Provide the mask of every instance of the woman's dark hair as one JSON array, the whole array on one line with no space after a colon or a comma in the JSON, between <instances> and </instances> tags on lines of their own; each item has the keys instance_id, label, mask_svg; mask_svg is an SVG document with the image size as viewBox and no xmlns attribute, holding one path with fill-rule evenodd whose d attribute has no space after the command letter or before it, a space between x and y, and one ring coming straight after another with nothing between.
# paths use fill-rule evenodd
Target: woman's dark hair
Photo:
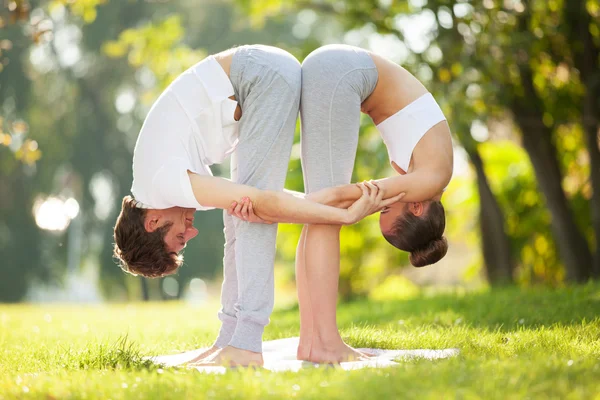
<instances>
[{"instance_id":1,"label":"woman's dark hair","mask_svg":"<svg viewBox=\"0 0 600 400\"><path fill-rule=\"evenodd\" d=\"M386 240L395 247L404 251L410 252L410 261L413 266L417 267L421 267L435 263L442 259L447 254L448 244L446 239L443 235L445 228L445 213L443 205L438 201L432 201L421 216L417 216L410 212L406 212L395 221L391 232L383 233Z\"/></svg>"},{"instance_id":2,"label":"woman's dark hair","mask_svg":"<svg viewBox=\"0 0 600 400\"><path fill-rule=\"evenodd\" d=\"M147 210L136 206L137 201L130 196L124 196L122 204L122 208L114 229L114 238L115 242L113 253L121 268L132 275L140 275L153 278L175 273L183 262L183 256L174 252L169 252L163 239L173 224L168 224L152 232L146 231L144 223Z\"/></svg>"}]
</instances>

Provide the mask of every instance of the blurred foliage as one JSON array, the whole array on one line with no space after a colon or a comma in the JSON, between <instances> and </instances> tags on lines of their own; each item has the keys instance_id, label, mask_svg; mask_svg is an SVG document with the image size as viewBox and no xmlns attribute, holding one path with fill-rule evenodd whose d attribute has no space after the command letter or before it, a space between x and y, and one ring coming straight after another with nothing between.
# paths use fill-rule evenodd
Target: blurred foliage
<instances>
[{"instance_id":1,"label":"blurred foliage","mask_svg":"<svg viewBox=\"0 0 600 400\"><path fill-rule=\"evenodd\" d=\"M556 245L549 229L550 215L546 208L544 199L537 189L537 185L531 164L524 150L513 142L507 141L483 143L480 148L488 176L500 203L505 212L507 231L511 239L515 259L521 260L518 281L525 283L539 281L555 284L562 282L564 278L564 272L556 251Z\"/></svg>"},{"instance_id":2,"label":"blurred foliage","mask_svg":"<svg viewBox=\"0 0 600 400\"><path fill-rule=\"evenodd\" d=\"M151 90L142 97L148 102L157 97L160 92L184 70L206 56L202 51L194 51L181 42L185 33L179 16L173 15L157 23L148 23L138 28L125 30L119 36L118 40L105 42L103 50L108 57L117 58L127 56L128 63L135 69L144 68L151 72L156 80L156 84L152 86Z\"/></svg>"},{"instance_id":3,"label":"blurred foliage","mask_svg":"<svg viewBox=\"0 0 600 400\"><path fill-rule=\"evenodd\" d=\"M14 153L16 160L18 160L29 166L33 166L41 157L41 151L39 150L37 141L30 139L23 139L27 134L28 130L28 126L26 122L19 120L11 123L7 123L5 128L4 118L0 117L0 144L8 148Z\"/></svg>"},{"instance_id":4,"label":"blurred foliage","mask_svg":"<svg viewBox=\"0 0 600 400\"><path fill-rule=\"evenodd\" d=\"M73 15L77 16L82 18L85 23L90 23L94 22L97 16L97 7L106 3L109 0L51 0L49 6L50 12L60 6L64 6L69 7Z\"/></svg>"},{"instance_id":5,"label":"blurred foliage","mask_svg":"<svg viewBox=\"0 0 600 400\"><path fill-rule=\"evenodd\" d=\"M531 149L519 145L531 133L514 119L514 110L524 109L523 59L530 69L534 93L531 101L539 107L542 124L551 132L551 143L557 151L563 190L579 228L592 243L590 163L582 123L582 98L588 88L575 64L577 49L570 41L565 21L566 0L542 2L483 0L464 1L288 0L168 2L89 0L7 1L0 11L0 257L0 301L19 301L32 281L60 282L70 268L98 268L98 278L108 298L140 297L140 280L123 274L111 259L112 227L123 197L131 186L131 156L139 128L152 101L175 76L205 56L239 44L263 43L283 47L301 59L323 43L344 42L370 48L395 60L417 76L435 95L451 122L459 154L480 154L492 190L503 211L513 257L517 262L516 280L522 284L538 283L560 284L566 277L545 194L539 188L540 175L531 164ZM381 237L375 216L342 230L341 295L344 299L376 293L387 296L404 281L395 274L407 263L407 254L393 250ZM483 261L476 249L481 241L477 225L480 203L472 173L455 177L443 196L448 215L447 234L453 246L465 246L475 251L469 265L459 266L472 278ZM181 291L193 277L213 278L220 272L223 240L220 211L199 213L197 220L202 236L186 249L186 265L177 276ZM392 175L384 145L369 119L363 117L353 181ZM52 233L38 229L33 213L34 205L50 196L76 199L80 206L81 227ZM293 265L300 226L280 225L278 251L280 273L293 280ZM297 131L286 187L303 190ZM600 40L600 7L592 0L586 2L591 22L588 28L597 45ZM71 237L81 237L80 259L69 252ZM151 297L159 297L161 281L149 282ZM214 170L227 176L227 167Z\"/></svg>"},{"instance_id":6,"label":"blurred foliage","mask_svg":"<svg viewBox=\"0 0 600 400\"><path fill-rule=\"evenodd\" d=\"M293 48L301 43L287 30L285 21L267 24L262 32L257 32L237 23L240 19L229 2L190 2L149 3L141 0L123 1L85 1L34 1L6 2L6 8L0 8L0 47L3 67L0 74L0 198L0 301L17 301L24 298L31 283L42 282L62 285L65 275L78 274L79 269L93 269L105 296L112 299L141 298L140 279L122 273L112 259L112 228L120 207L120 199L130 190L132 153L140 126L152 100L176 75L209 53L246 43L265 43ZM196 220L204 235L186 250L186 262L177 277L181 294L193 277L212 278L220 272L223 245L221 211L200 213ZM79 224L71 224L66 231L42 231L36 224L34 208L49 197L65 200L71 198L79 202ZM148 281L150 298L162 298L161 281Z\"/></svg>"},{"instance_id":7,"label":"blurred foliage","mask_svg":"<svg viewBox=\"0 0 600 400\"><path fill-rule=\"evenodd\" d=\"M590 223L590 200L592 192L588 152L598 152L597 144L587 148L581 133L584 118L582 104L583 96L595 88L583 86L581 65L576 62L583 50L582 36L574 36L571 27L575 21L590 19L588 28L596 48L600 45L600 8L595 1L571 2L556 0L545 2L484 0L480 1L386 1L370 0L346 1L238 0L238 4L249 14L254 25L258 27L281 14L298 12L298 20L307 24L311 34L325 43L342 42L373 48L377 52L390 56L416 75L435 95L448 117L458 143L469 152L480 153L491 188L501 205L506 219L504 230L510 237L512 251L518 263L517 280L522 283L544 282L554 284L564 281L566 274L557 246L569 250L564 243L557 243L554 236L558 232L568 238L580 234L578 228L592 244L594 235ZM366 280L349 264L371 272L364 253L354 254L351 241L343 243L342 280L352 280L340 285L358 288ZM384 162L360 153L369 139L369 131L362 128L354 179L377 177ZM538 186L540 180L562 180L563 191L569 203L568 208L556 210L552 219L547 208L548 200L560 203L559 194L547 191L549 184ZM458 205L445 194L448 216L448 232L455 232L457 222L452 216L455 211L461 216L477 209L477 199L470 200L470 206ZM590 276L589 265L570 266L572 280L577 276ZM367 238L349 235L362 245L367 254L373 251ZM403 260L396 260L379 269L382 277ZM518 131L523 135L526 152L513 143L519 141ZM567 231L563 222L575 219L574 230ZM477 191L460 186L464 198ZM485 135L472 134L477 126L485 128ZM562 229L551 229L552 221L558 221ZM370 232L363 225L357 225L358 232ZM600 60L591 60L600 72ZM544 163L551 168L545 171L539 166ZM537 162L533 169L528 157ZM555 175L551 163L557 164ZM582 236L584 250L588 246Z\"/></svg>"}]
</instances>

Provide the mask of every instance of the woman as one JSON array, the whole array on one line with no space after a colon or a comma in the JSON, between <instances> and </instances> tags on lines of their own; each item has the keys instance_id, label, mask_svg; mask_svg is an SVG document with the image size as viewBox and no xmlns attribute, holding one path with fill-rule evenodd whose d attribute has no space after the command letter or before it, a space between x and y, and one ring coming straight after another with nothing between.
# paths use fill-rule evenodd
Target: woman
<instances>
[{"instance_id":1,"label":"woman","mask_svg":"<svg viewBox=\"0 0 600 400\"><path fill-rule=\"evenodd\" d=\"M306 58L302 66L302 98L301 103L302 139L302 159L306 190L309 194L324 189L350 183L358 139L360 110L370 116L380 132L386 145L391 163L398 176L375 181L386 197L406 193L402 201L381 210L380 223L382 234L392 245L411 253L410 258L412 265L423 266L436 262L444 256L447 250L447 243L443 235L445 224L444 210L440 202L442 192L452 177L453 153L450 131L440 108L424 86L406 70L385 58L355 47L339 45L319 48ZM336 306L339 270L339 225L306 225L303 230L298 247L296 268L301 315L301 336L298 358L318 362L338 362L363 356L343 342L336 326ZM355 186L342 186L316 195L317 200L324 203L337 204L352 200L357 194Z\"/></svg>"},{"instance_id":2,"label":"woman","mask_svg":"<svg viewBox=\"0 0 600 400\"><path fill-rule=\"evenodd\" d=\"M114 230L115 254L125 272L148 277L160 277L177 272L183 261L181 253L187 242L199 233L193 225L195 211L229 207L234 200L246 197L253 198L255 214L267 222L325 223L353 223L390 202L383 202L375 185L362 185L363 197L346 210L317 204L282 192L297 119L301 86L301 68L297 60L284 50L265 46L242 46L208 57L181 74L157 99L145 119L134 151L132 196L126 196ZM221 331L211 351L203 356L213 355L207 362L230 365L262 364L262 334L273 307L273 269L277 224L252 224L234 219L224 214L226 241L224 263L224 281L222 290ZM232 181L212 176L210 165L222 163L231 152Z\"/></svg>"},{"instance_id":3,"label":"woman","mask_svg":"<svg viewBox=\"0 0 600 400\"><path fill-rule=\"evenodd\" d=\"M384 198L406 193L403 199L383 209L380 216L380 228L385 239L399 249L410 252L410 262L418 267L438 262L447 252L447 242L443 235L445 227L445 214L440 198L452 175L453 153L450 131L440 108L424 86L406 70L383 57L355 47L340 45L329 45L316 50L305 59L302 66L302 96L300 109L302 126L302 162L307 198L328 205L345 206L360 195L360 188L349 184L355 160L361 111L370 116L380 132L386 145L392 166L399 175L373 182L384 192ZM339 239L340 225L305 225L297 249L296 270L301 319L301 330L298 358L315 362L339 362L364 356L345 344L339 334L336 322L336 306L339 272ZM229 211L242 218L251 219L246 211L238 208Z\"/></svg>"}]
</instances>

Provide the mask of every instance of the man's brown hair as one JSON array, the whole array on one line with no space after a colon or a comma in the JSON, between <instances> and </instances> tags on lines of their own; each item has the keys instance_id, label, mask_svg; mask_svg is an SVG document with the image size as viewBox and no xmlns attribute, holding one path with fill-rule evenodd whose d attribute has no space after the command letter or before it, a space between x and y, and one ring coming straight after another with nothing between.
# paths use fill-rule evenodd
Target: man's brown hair
<instances>
[{"instance_id":1,"label":"man's brown hair","mask_svg":"<svg viewBox=\"0 0 600 400\"><path fill-rule=\"evenodd\" d=\"M420 267L435 263L443 258L447 252L448 246L447 240L443 235L445 228L445 213L443 205L438 201L432 201L427 209L421 216L417 216L409 211L398 217L393 226L392 232L383 234L387 241L395 247L404 251L410 252L410 261L413 266Z\"/></svg>"},{"instance_id":2,"label":"man's brown hair","mask_svg":"<svg viewBox=\"0 0 600 400\"><path fill-rule=\"evenodd\" d=\"M144 223L147 210L142 208L136 207L137 201L130 196L124 196L122 203L122 208L114 229L114 255L123 270L133 275L140 275L155 278L175 273L183 262L183 256L174 252L169 252L163 239L173 224L168 224L152 232L146 231Z\"/></svg>"}]
</instances>

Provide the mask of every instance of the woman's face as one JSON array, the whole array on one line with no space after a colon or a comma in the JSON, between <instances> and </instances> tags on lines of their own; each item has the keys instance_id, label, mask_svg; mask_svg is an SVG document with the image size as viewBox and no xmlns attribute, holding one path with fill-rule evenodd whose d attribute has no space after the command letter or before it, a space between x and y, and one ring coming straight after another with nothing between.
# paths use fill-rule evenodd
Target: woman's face
<instances>
[{"instance_id":1,"label":"woman's face","mask_svg":"<svg viewBox=\"0 0 600 400\"><path fill-rule=\"evenodd\" d=\"M383 209L380 213L380 228L382 233L392 233L394 229L394 224L398 218L407 212L410 212L417 216L422 215L426 206L426 202L416 202L406 203L399 201Z\"/></svg>"}]
</instances>

